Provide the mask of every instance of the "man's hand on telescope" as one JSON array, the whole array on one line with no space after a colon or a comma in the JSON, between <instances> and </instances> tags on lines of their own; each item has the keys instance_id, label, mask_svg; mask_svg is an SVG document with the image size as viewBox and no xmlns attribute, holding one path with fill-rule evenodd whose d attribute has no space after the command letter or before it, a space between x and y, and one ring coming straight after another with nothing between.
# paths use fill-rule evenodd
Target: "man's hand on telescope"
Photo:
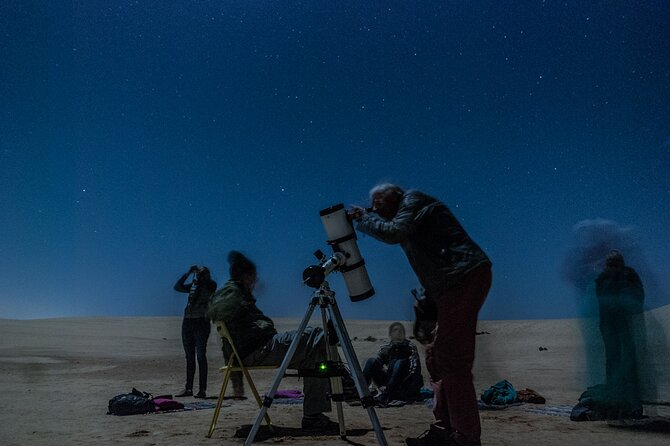
<instances>
[{"instance_id":1,"label":"man's hand on telescope","mask_svg":"<svg viewBox=\"0 0 670 446\"><path fill-rule=\"evenodd\" d=\"M367 213L366 209L362 207L353 205L348 209L347 214L350 220L358 221L359 220Z\"/></svg>"}]
</instances>

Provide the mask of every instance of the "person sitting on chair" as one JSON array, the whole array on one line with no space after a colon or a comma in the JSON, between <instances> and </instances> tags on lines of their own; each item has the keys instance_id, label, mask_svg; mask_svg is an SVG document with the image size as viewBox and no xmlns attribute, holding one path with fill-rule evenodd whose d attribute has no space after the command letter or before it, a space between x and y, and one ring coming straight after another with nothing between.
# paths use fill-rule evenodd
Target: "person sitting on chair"
<instances>
[{"instance_id":1,"label":"person sitting on chair","mask_svg":"<svg viewBox=\"0 0 670 446\"><path fill-rule=\"evenodd\" d=\"M209 306L208 314L213 322L223 321L227 326L240 357L246 366L273 365L279 367L287 353L292 342L298 335L297 330L278 334L272 320L257 307L253 292L257 279L257 271L254 263L238 251L231 251L228 256L230 267L230 280L214 294ZM304 398L303 408L302 430L306 432L336 432L339 425L322 413L331 411L331 404L328 395L329 389L329 379L305 377L303 386ZM324 331L320 328L307 327L301 335L296 350L289 365L293 369L315 369L317 364L326 360L326 341Z\"/></svg>"},{"instance_id":2,"label":"person sitting on chair","mask_svg":"<svg viewBox=\"0 0 670 446\"><path fill-rule=\"evenodd\" d=\"M394 400L413 401L419 397L420 390L423 385L423 378L421 372L420 360L417 348L410 340L406 339L405 329L402 323L394 322L389 327L390 342L382 345L376 357L367 359L363 372L368 385L374 384L379 388L385 389L375 398L380 405L385 405Z\"/></svg>"}]
</instances>

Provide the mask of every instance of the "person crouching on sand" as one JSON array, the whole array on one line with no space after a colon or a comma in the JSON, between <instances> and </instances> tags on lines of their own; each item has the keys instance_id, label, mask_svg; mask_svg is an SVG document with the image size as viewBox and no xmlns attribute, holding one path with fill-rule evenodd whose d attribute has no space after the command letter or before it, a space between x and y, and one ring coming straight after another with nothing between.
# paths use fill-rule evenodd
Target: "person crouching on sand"
<instances>
[{"instance_id":1,"label":"person crouching on sand","mask_svg":"<svg viewBox=\"0 0 670 446\"><path fill-rule=\"evenodd\" d=\"M417 348L406 336L405 329L402 323L394 322L389 327L389 334L390 342L382 345L376 357L367 359L363 370L363 374L369 387L371 383L384 390L375 397L377 403L383 406L394 400L409 401L415 401L420 395L420 391L423 384L420 360Z\"/></svg>"}]
</instances>

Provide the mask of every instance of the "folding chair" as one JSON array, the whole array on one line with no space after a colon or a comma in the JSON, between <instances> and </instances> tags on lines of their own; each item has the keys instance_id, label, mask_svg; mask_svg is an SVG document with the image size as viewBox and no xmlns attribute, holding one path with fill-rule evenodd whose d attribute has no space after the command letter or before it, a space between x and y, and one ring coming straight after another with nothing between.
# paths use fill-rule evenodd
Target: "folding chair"
<instances>
[{"instance_id":1,"label":"folding chair","mask_svg":"<svg viewBox=\"0 0 670 446\"><path fill-rule=\"evenodd\" d=\"M262 406L263 402L251 377L249 370L276 369L279 367L274 365L264 366L245 366L240 357L230 333L223 321L216 321L217 329L223 341L228 343L232 351L227 360L227 364L218 370L224 374L224 379L207 437L211 438L215 428L225 394L232 372L242 372L255 398L260 409ZM269 416L266 412L265 420L269 428L273 431L273 427Z\"/></svg>"}]
</instances>

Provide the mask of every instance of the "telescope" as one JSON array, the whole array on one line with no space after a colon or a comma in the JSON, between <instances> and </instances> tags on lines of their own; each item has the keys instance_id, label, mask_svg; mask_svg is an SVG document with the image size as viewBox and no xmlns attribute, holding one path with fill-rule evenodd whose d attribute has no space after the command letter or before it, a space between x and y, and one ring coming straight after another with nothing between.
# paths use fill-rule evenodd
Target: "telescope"
<instances>
[{"instance_id":1,"label":"telescope","mask_svg":"<svg viewBox=\"0 0 670 446\"><path fill-rule=\"evenodd\" d=\"M374 408L374 401L369 390L335 299L335 293L330 288L326 278L331 272L341 272L347 287L351 301L356 302L366 299L374 295L374 290L370 282L364 262L357 245L354 229L342 203L319 211L327 237L327 243L332 247L333 253L329 258L318 249L315 253L319 263L307 267L303 272L303 283L315 289L307 311L287 352L277 372L270 390L265 396L259 413L245 441L245 446L251 446L264 418L269 422L267 411L271 406L280 383L297 349L298 344L316 307L320 307L323 329L326 334L326 361L319 363L314 369L298 369L298 376L328 378L331 386L331 400L336 403L338 416L340 437L346 440L342 403L345 399L342 378L348 375L347 369L338 357L336 343L340 345L345 358L351 369L351 375L362 406L368 413L380 446L387 446L386 438Z\"/></svg>"},{"instance_id":2,"label":"telescope","mask_svg":"<svg viewBox=\"0 0 670 446\"><path fill-rule=\"evenodd\" d=\"M365 262L360 253L357 243L356 233L343 205L341 203L319 211L321 219L328 238L327 242L333 250L333 255L328 258L320 251L314 252L320 264L307 267L303 273L303 282L310 287L319 288L324 281L326 276L333 271L342 273L351 301L358 302L373 296L375 292L365 267Z\"/></svg>"}]
</instances>

